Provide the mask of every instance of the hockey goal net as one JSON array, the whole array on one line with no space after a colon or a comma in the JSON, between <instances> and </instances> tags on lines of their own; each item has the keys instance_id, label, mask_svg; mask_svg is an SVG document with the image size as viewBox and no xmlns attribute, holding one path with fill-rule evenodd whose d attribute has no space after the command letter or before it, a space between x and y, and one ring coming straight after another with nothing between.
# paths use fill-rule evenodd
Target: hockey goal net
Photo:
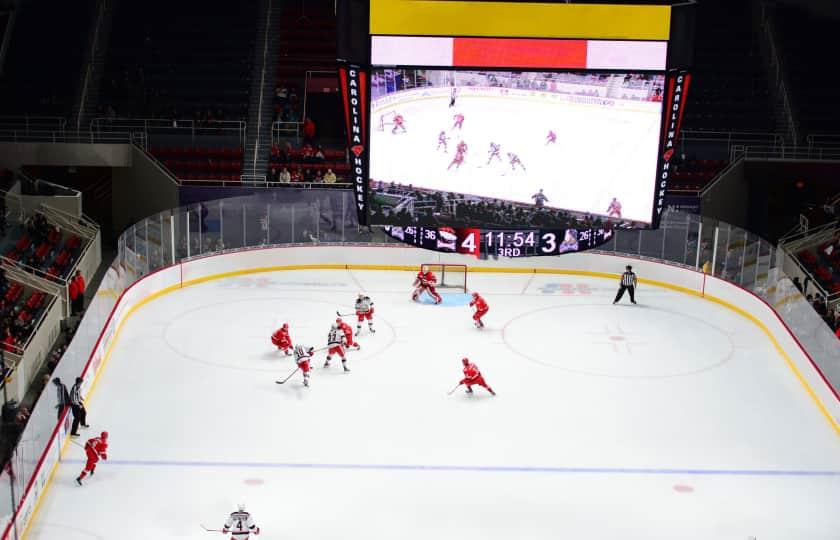
<instances>
[{"instance_id":1,"label":"hockey goal net","mask_svg":"<svg viewBox=\"0 0 840 540\"><path fill-rule=\"evenodd\" d=\"M467 290L467 266L455 264L423 264L420 271L425 272L430 271L437 277L437 287L452 289L459 289L466 294Z\"/></svg>"},{"instance_id":2,"label":"hockey goal net","mask_svg":"<svg viewBox=\"0 0 840 540\"><path fill-rule=\"evenodd\" d=\"M377 129L380 131L384 131L387 126L392 126L394 123L393 119L398 114L394 111L390 111L380 115L377 124Z\"/></svg>"}]
</instances>

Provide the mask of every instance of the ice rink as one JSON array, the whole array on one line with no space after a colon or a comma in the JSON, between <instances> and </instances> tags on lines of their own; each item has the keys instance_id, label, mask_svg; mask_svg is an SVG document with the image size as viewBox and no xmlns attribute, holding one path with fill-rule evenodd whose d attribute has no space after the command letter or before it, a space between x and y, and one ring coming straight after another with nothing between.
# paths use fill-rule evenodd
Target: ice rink
<instances>
[{"instance_id":1,"label":"ice rink","mask_svg":"<svg viewBox=\"0 0 840 540\"><path fill-rule=\"evenodd\" d=\"M633 103L639 110L622 109L588 104L525 98L461 95L453 108L448 108L449 98L445 96L416 98L383 107L373 104L372 121L377 124L381 115L395 112L405 116L406 132L392 133L393 125L386 125L384 131L372 130L370 176L373 180L413 185L425 188L533 204L532 196L542 188L549 201L548 206L605 215L613 196L622 203L622 218L650 223L655 184L661 104L643 102ZM460 140L469 145L465 160L459 168L450 165ZM501 145L501 159L488 160L491 141ZM525 168L511 169L506 152L517 154ZM438 147L438 134L445 130L449 139L447 152ZM456 112L464 115L463 129L453 128L453 116ZM557 142L549 144L546 138L550 129L557 133Z\"/></svg>"},{"instance_id":2,"label":"ice rink","mask_svg":"<svg viewBox=\"0 0 840 540\"><path fill-rule=\"evenodd\" d=\"M88 402L90 435L110 431L109 459L82 488L73 483L82 466L82 448L69 445L28 535L28 540L222 538L199 527L219 528L238 502L245 502L267 540L520 539L837 539L840 529L840 440L759 327L718 304L665 289L641 286L637 305L610 305L616 288L613 280L556 275L471 274L469 288L483 292L490 306L484 331L475 329L463 297L449 294L443 307L410 302L411 272L312 270L266 273L215 280L172 292L145 305L128 320ZM293 342L322 346L337 309L348 311L360 289L376 302L375 336L362 329L360 352L349 352L350 373L343 374L337 362L323 370L323 353L316 359L311 388L303 388L299 373L283 386L274 382L294 370L293 360L272 349L268 336L282 321L289 321ZM461 378L461 357L473 359L499 395L447 393Z\"/></svg>"}]
</instances>

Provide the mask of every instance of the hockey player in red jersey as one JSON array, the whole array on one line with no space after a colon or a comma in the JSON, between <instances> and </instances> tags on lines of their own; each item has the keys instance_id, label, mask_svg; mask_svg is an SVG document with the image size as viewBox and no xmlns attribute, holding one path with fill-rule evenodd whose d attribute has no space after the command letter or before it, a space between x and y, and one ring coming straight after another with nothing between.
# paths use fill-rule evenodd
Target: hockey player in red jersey
<instances>
[{"instance_id":1,"label":"hockey player in red jersey","mask_svg":"<svg viewBox=\"0 0 840 540\"><path fill-rule=\"evenodd\" d=\"M434 298L436 304L440 304L442 302L442 298L436 291L435 286L437 282L437 278L431 271L427 271L424 276L426 285L426 290L430 296Z\"/></svg>"},{"instance_id":2,"label":"hockey player in red jersey","mask_svg":"<svg viewBox=\"0 0 840 540\"><path fill-rule=\"evenodd\" d=\"M412 294L412 300L417 301L420 296L426 289L426 284L425 275L421 269L418 273L413 284L414 290Z\"/></svg>"},{"instance_id":3,"label":"hockey player in red jersey","mask_svg":"<svg viewBox=\"0 0 840 540\"><path fill-rule=\"evenodd\" d=\"M613 198L607 210L608 217L614 217L621 218L622 207L621 203L616 199L618 198Z\"/></svg>"},{"instance_id":4,"label":"hockey player in red jersey","mask_svg":"<svg viewBox=\"0 0 840 540\"><path fill-rule=\"evenodd\" d=\"M456 167L456 171L458 170L461 165L464 161L464 154L461 152L456 152L456 154L452 161L447 168L447 171L450 170L453 165L457 166Z\"/></svg>"},{"instance_id":5,"label":"hockey player in red jersey","mask_svg":"<svg viewBox=\"0 0 840 540\"><path fill-rule=\"evenodd\" d=\"M456 149L456 153L460 153L465 155L468 149L468 147L465 141L461 140L457 145Z\"/></svg>"},{"instance_id":6,"label":"hockey player in red jersey","mask_svg":"<svg viewBox=\"0 0 840 540\"><path fill-rule=\"evenodd\" d=\"M276 346L278 350L282 350L287 356L291 354L290 350L294 347L289 335L288 324L284 323L281 328L271 335L272 344Z\"/></svg>"},{"instance_id":7,"label":"hockey player in red jersey","mask_svg":"<svg viewBox=\"0 0 840 540\"><path fill-rule=\"evenodd\" d=\"M462 130L462 126L464 121L464 115L460 113L458 113L453 116L454 122L452 129L453 130L457 128Z\"/></svg>"},{"instance_id":8,"label":"hockey player in red jersey","mask_svg":"<svg viewBox=\"0 0 840 540\"><path fill-rule=\"evenodd\" d=\"M473 319L477 328L483 328L484 324L481 319L489 311L489 307L484 299L482 298L478 292L473 292L472 294L473 300L468 304L472 307L475 307L475 311L473 315Z\"/></svg>"},{"instance_id":9,"label":"hockey player in red jersey","mask_svg":"<svg viewBox=\"0 0 840 540\"><path fill-rule=\"evenodd\" d=\"M360 333L363 320L367 320L369 332L374 333L372 316L373 318L374 310L373 303L370 297L362 293L359 293L354 306L357 318L356 335L357 337Z\"/></svg>"},{"instance_id":10,"label":"hockey player in red jersey","mask_svg":"<svg viewBox=\"0 0 840 540\"><path fill-rule=\"evenodd\" d=\"M310 362L314 352L314 348L309 346L304 346L299 344L298 346L294 347L294 354L296 363L299 369L302 371L304 380L303 381L304 386L308 387L311 368Z\"/></svg>"},{"instance_id":11,"label":"hockey player in red jersey","mask_svg":"<svg viewBox=\"0 0 840 540\"><path fill-rule=\"evenodd\" d=\"M399 128L404 134L406 131L404 124L404 118L401 114L396 114L393 118L393 125L392 134L396 134Z\"/></svg>"},{"instance_id":12,"label":"hockey player in red jersey","mask_svg":"<svg viewBox=\"0 0 840 540\"><path fill-rule=\"evenodd\" d=\"M475 364L470 362L468 358L462 358L464 378L460 382L461 385L465 385L467 388L466 392L469 394L473 394L472 386L475 385L483 387L489 391L492 395L496 395L493 389L487 384L479 370Z\"/></svg>"},{"instance_id":13,"label":"hockey player in red jersey","mask_svg":"<svg viewBox=\"0 0 840 540\"><path fill-rule=\"evenodd\" d=\"M345 372L349 372L350 371L346 364L345 350L344 349L345 341L344 334L337 324L333 324L328 335L328 350L325 363L323 368L328 368L333 354L337 354L341 359L342 365Z\"/></svg>"},{"instance_id":14,"label":"hockey player in red jersey","mask_svg":"<svg viewBox=\"0 0 840 540\"><path fill-rule=\"evenodd\" d=\"M94 437L88 440L84 447L87 458L86 464L84 469L76 479L76 483L81 487L82 481L88 474L93 475L95 471L96 465L100 459L107 460L108 438L108 432L103 431L99 437Z\"/></svg>"},{"instance_id":15,"label":"hockey player in red jersey","mask_svg":"<svg viewBox=\"0 0 840 540\"><path fill-rule=\"evenodd\" d=\"M446 135L446 131L441 131L439 134L437 150L441 150L440 149L442 145L444 153L448 153L448 147L447 142L449 139Z\"/></svg>"},{"instance_id":16,"label":"hockey player in red jersey","mask_svg":"<svg viewBox=\"0 0 840 540\"><path fill-rule=\"evenodd\" d=\"M546 139L546 145L556 143L556 141L557 137L555 132L552 131L554 130L549 130Z\"/></svg>"},{"instance_id":17,"label":"hockey player in red jersey","mask_svg":"<svg viewBox=\"0 0 840 540\"><path fill-rule=\"evenodd\" d=\"M336 318L336 324L343 333L345 338L345 342L348 347L353 347L358 350L361 346L353 340L353 331L351 326L340 318Z\"/></svg>"}]
</instances>

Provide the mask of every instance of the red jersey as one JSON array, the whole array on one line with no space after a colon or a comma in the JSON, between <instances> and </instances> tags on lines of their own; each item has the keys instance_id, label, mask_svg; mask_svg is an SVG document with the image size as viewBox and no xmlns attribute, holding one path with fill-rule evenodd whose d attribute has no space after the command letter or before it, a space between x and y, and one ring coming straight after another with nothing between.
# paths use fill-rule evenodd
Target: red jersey
<instances>
[{"instance_id":1,"label":"red jersey","mask_svg":"<svg viewBox=\"0 0 840 540\"><path fill-rule=\"evenodd\" d=\"M456 149L457 153L462 154L466 152L467 150L467 145L464 141L460 141L457 146Z\"/></svg>"},{"instance_id":2,"label":"red jersey","mask_svg":"<svg viewBox=\"0 0 840 540\"><path fill-rule=\"evenodd\" d=\"M480 295L475 297L470 303L470 306L474 306L477 311L483 311L489 309L487 304L485 300Z\"/></svg>"},{"instance_id":3,"label":"red jersey","mask_svg":"<svg viewBox=\"0 0 840 540\"><path fill-rule=\"evenodd\" d=\"M276 346L284 346L291 347L292 345L290 337L287 329L279 328L271 337L272 343Z\"/></svg>"},{"instance_id":4,"label":"red jersey","mask_svg":"<svg viewBox=\"0 0 840 540\"><path fill-rule=\"evenodd\" d=\"M435 276L431 271L427 271L424 277L428 285L433 285L437 283L437 280Z\"/></svg>"},{"instance_id":5,"label":"red jersey","mask_svg":"<svg viewBox=\"0 0 840 540\"><path fill-rule=\"evenodd\" d=\"M470 362L463 368L464 378L469 381L473 381L478 379L481 377L481 373L475 364Z\"/></svg>"},{"instance_id":6,"label":"red jersey","mask_svg":"<svg viewBox=\"0 0 840 540\"><path fill-rule=\"evenodd\" d=\"M102 459L107 460L107 452L108 442L100 437L93 437L87 441L84 448L89 460L95 460Z\"/></svg>"},{"instance_id":7,"label":"red jersey","mask_svg":"<svg viewBox=\"0 0 840 540\"><path fill-rule=\"evenodd\" d=\"M402 115L395 115L393 119L393 123L398 126L399 126L403 125L404 121L404 119Z\"/></svg>"}]
</instances>

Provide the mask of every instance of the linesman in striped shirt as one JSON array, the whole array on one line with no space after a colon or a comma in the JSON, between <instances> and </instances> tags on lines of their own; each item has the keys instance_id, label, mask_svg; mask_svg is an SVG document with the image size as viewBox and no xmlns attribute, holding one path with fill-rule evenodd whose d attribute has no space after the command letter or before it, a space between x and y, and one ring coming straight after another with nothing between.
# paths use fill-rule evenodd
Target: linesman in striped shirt
<instances>
[{"instance_id":1,"label":"linesman in striped shirt","mask_svg":"<svg viewBox=\"0 0 840 540\"><path fill-rule=\"evenodd\" d=\"M79 436L78 429L80 422L83 428L89 427L86 420L86 411L81 393L81 386L84 380L80 377L76 377L75 383L70 392L70 404L73 415L73 421L71 431L71 436L75 437Z\"/></svg>"},{"instance_id":2,"label":"linesman in striped shirt","mask_svg":"<svg viewBox=\"0 0 840 540\"><path fill-rule=\"evenodd\" d=\"M631 266L627 264L625 272L621 275L620 286L614 301L613 304L618 303L621 299L626 291L628 291L632 304L636 304L634 295L637 282L636 274L632 270Z\"/></svg>"}]
</instances>

